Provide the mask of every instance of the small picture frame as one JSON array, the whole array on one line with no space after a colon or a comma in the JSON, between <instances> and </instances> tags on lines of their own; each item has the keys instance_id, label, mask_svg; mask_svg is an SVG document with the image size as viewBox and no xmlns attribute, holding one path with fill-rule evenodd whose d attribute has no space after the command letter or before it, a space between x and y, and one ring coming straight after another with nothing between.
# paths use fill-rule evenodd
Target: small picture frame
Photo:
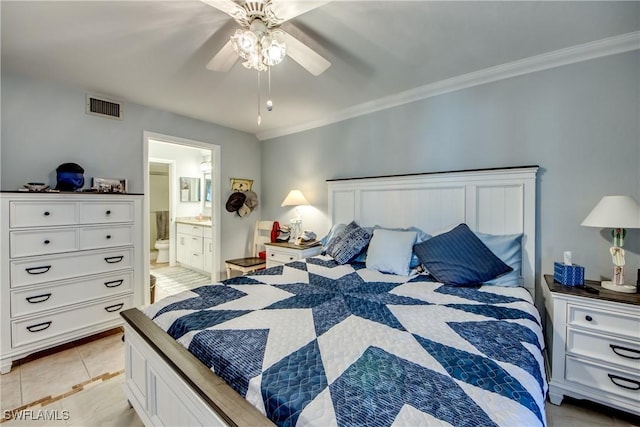
<instances>
[{"instance_id":1,"label":"small picture frame","mask_svg":"<svg viewBox=\"0 0 640 427\"><path fill-rule=\"evenodd\" d=\"M253 180L247 179L231 178L231 190L234 191L238 191L242 192L247 191L251 191Z\"/></svg>"},{"instance_id":2,"label":"small picture frame","mask_svg":"<svg viewBox=\"0 0 640 427\"><path fill-rule=\"evenodd\" d=\"M119 178L110 178L92 177L92 184L91 188L96 192L111 193L127 193L127 180Z\"/></svg>"}]
</instances>

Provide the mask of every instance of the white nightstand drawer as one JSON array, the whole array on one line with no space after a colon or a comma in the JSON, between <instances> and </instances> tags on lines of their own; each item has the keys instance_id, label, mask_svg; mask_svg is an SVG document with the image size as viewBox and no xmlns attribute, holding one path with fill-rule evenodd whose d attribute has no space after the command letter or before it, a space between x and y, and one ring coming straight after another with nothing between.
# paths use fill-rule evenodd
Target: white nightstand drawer
<instances>
[{"instance_id":1,"label":"white nightstand drawer","mask_svg":"<svg viewBox=\"0 0 640 427\"><path fill-rule=\"evenodd\" d=\"M640 376L640 342L625 341L583 331L569 329L567 343L567 352L573 355L579 355L594 358L606 363L615 363L632 369Z\"/></svg>"},{"instance_id":2,"label":"white nightstand drawer","mask_svg":"<svg viewBox=\"0 0 640 427\"><path fill-rule=\"evenodd\" d=\"M284 252L273 251L269 251L268 258L269 261L271 261L279 263L288 263L296 260L299 258L294 255L290 253Z\"/></svg>"},{"instance_id":3,"label":"white nightstand drawer","mask_svg":"<svg viewBox=\"0 0 640 427\"><path fill-rule=\"evenodd\" d=\"M82 205L80 209L80 221L82 224L101 223L128 222L132 222L134 217L134 206L133 202L123 202L113 201L111 202L89 202Z\"/></svg>"},{"instance_id":4,"label":"white nightstand drawer","mask_svg":"<svg viewBox=\"0 0 640 427\"><path fill-rule=\"evenodd\" d=\"M131 292L133 288L133 271L125 271L114 274L87 277L83 279L34 288L20 289L11 293L11 317L17 317L30 314L34 314L48 310L95 299Z\"/></svg>"},{"instance_id":5,"label":"white nightstand drawer","mask_svg":"<svg viewBox=\"0 0 640 427\"><path fill-rule=\"evenodd\" d=\"M92 252L83 252L45 257L33 258L25 260L11 261L11 288L16 287L100 273L104 273L133 267L133 248L122 248L108 251Z\"/></svg>"},{"instance_id":6,"label":"white nightstand drawer","mask_svg":"<svg viewBox=\"0 0 640 427\"><path fill-rule=\"evenodd\" d=\"M44 229L29 231L14 231L10 232L10 253L12 258L41 255L73 251L78 249L77 229L71 228L69 229Z\"/></svg>"},{"instance_id":7,"label":"white nightstand drawer","mask_svg":"<svg viewBox=\"0 0 640 427\"><path fill-rule=\"evenodd\" d=\"M604 311L572 304L568 304L568 324L573 326L577 325L582 327L587 328L600 332L609 332L618 334L633 339L638 339L638 334L640 330L640 317L613 311Z\"/></svg>"},{"instance_id":8,"label":"white nightstand drawer","mask_svg":"<svg viewBox=\"0 0 640 427\"><path fill-rule=\"evenodd\" d=\"M88 227L80 229L80 249L94 249L108 247L130 245L133 243L133 227L124 225L122 226Z\"/></svg>"},{"instance_id":9,"label":"white nightstand drawer","mask_svg":"<svg viewBox=\"0 0 640 427\"><path fill-rule=\"evenodd\" d=\"M10 227L31 227L65 225L78 224L77 204L70 202L28 202L10 202Z\"/></svg>"},{"instance_id":10,"label":"white nightstand drawer","mask_svg":"<svg viewBox=\"0 0 640 427\"><path fill-rule=\"evenodd\" d=\"M67 311L50 314L12 322L12 345L17 346L39 341L65 333L95 325L108 321L117 320L121 311L132 306L132 296L124 296Z\"/></svg>"},{"instance_id":11,"label":"white nightstand drawer","mask_svg":"<svg viewBox=\"0 0 640 427\"><path fill-rule=\"evenodd\" d=\"M567 356L566 363L566 379L570 381L596 389L598 393L606 392L632 399L637 402L640 401L640 375L609 368L604 366L589 363Z\"/></svg>"}]
</instances>

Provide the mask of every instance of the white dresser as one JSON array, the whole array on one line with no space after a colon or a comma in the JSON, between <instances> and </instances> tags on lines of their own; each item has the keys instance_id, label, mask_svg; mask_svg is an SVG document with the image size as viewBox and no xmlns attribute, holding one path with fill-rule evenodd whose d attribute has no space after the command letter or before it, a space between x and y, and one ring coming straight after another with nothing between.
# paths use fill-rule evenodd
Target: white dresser
<instances>
[{"instance_id":1,"label":"white dresser","mask_svg":"<svg viewBox=\"0 0 640 427\"><path fill-rule=\"evenodd\" d=\"M13 361L35 352L121 325L120 311L129 307L143 305L148 299L148 290L144 285L142 243L142 195L76 193L16 193L6 192L0 194L0 281L0 372L9 372Z\"/></svg>"},{"instance_id":2,"label":"white dresser","mask_svg":"<svg viewBox=\"0 0 640 427\"><path fill-rule=\"evenodd\" d=\"M589 286L599 290L599 294L589 293L585 290L566 287L553 282L553 276L546 275L546 284L543 288L548 319L546 327L551 361L551 380L549 384L549 397L552 404L560 405L564 396L590 400L635 414L640 415L640 294L621 294L601 288L597 282L587 282Z\"/></svg>"}]
</instances>

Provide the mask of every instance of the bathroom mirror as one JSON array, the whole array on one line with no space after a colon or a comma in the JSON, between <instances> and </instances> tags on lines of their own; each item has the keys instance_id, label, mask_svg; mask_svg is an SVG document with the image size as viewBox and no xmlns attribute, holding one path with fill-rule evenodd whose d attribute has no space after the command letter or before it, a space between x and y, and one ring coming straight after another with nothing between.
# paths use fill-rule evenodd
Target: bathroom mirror
<instances>
[{"instance_id":1,"label":"bathroom mirror","mask_svg":"<svg viewBox=\"0 0 640 427\"><path fill-rule=\"evenodd\" d=\"M211 179L211 174L209 173L205 173L204 176L205 187L204 192L204 197L205 207L211 207L212 196Z\"/></svg>"},{"instance_id":2,"label":"bathroom mirror","mask_svg":"<svg viewBox=\"0 0 640 427\"><path fill-rule=\"evenodd\" d=\"M201 189L200 188L200 178L180 177L180 202L199 202Z\"/></svg>"}]
</instances>

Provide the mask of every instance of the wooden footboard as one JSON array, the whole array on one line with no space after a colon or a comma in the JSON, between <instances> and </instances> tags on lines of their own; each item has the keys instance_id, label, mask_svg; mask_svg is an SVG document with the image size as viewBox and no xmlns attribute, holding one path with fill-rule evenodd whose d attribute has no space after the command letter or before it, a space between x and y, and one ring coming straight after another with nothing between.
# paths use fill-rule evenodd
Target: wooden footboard
<instances>
[{"instance_id":1,"label":"wooden footboard","mask_svg":"<svg viewBox=\"0 0 640 427\"><path fill-rule=\"evenodd\" d=\"M126 377L123 388L130 403L147 426L157 425L256 426L274 425L269 420L194 356L156 325L140 311L134 308L121 312L125 322L125 365Z\"/></svg>"}]
</instances>

